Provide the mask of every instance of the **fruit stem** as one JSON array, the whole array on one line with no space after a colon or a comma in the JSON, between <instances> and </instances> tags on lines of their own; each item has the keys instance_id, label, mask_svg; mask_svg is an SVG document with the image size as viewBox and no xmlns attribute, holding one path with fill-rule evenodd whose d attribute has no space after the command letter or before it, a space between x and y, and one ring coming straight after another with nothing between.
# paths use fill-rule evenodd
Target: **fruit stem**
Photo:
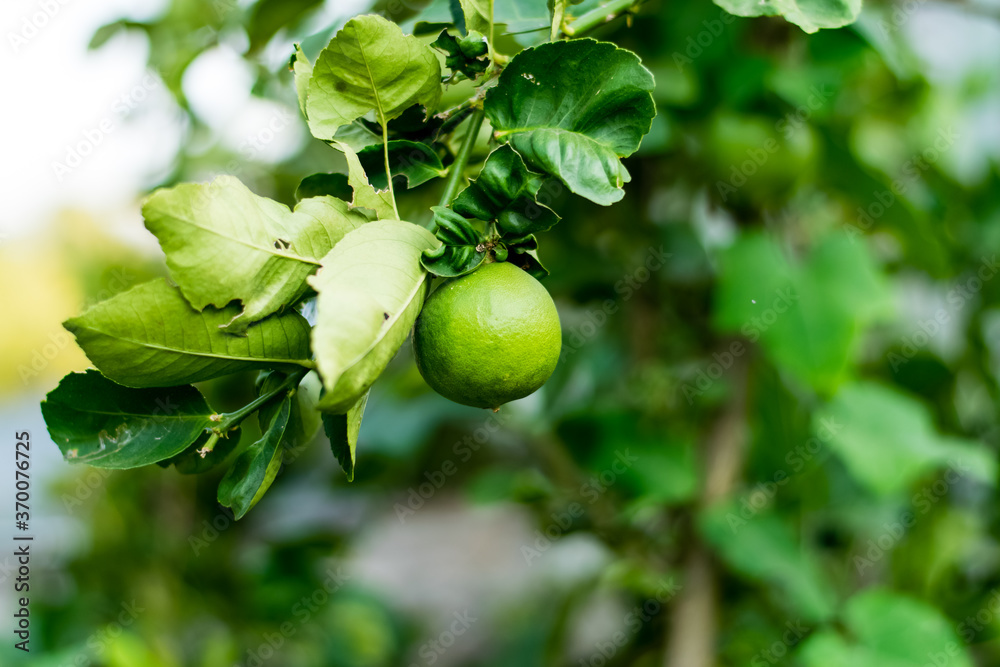
<instances>
[{"instance_id":1,"label":"fruit stem","mask_svg":"<svg viewBox=\"0 0 1000 667\"><path fill-rule=\"evenodd\" d=\"M586 32L617 17L618 13L626 10L636 3L636 0L612 0L606 4L583 14L571 22L565 22L561 29L565 34L571 36Z\"/></svg>"},{"instance_id":2,"label":"fruit stem","mask_svg":"<svg viewBox=\"0 0 1000 667\"><path fill-rule=\"evenodd\" d=\"M479 134L485 114L483 109L477 109L471 116L467 133L453 163L450 168L448 178L439 205L444 207L449 206L451 202L456 196L464 178L464 173Z\"/></svg>"},{"instance_id":3,"label":"fruit stem","mask_svg":"<svg viewBox=\"0 0 1000 667\"><path fill-rule=\"evenodd\" d=\"M297 386L309 371L308 369L294 371L274 390L260 396L256 399L242 408L233 412L214 415L210 418L218 424L211 428L212 432L221 435L235 428L251 414L278 395Z\"/></svg>"}]
</instances>

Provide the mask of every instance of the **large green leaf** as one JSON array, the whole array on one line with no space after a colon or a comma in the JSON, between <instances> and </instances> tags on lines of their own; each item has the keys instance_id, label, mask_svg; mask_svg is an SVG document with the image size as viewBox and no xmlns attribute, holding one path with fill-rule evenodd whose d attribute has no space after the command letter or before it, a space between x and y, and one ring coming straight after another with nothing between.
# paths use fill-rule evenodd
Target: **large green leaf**
<instances>
[{"instance_id":1,"label":"large green leaf","mask_svg":"<svg viewBox=\"0 0 1000 667\"><path fill-rule=\"evenodd\" d=\"M950 621L935 608L923 602L882 589L870 589L857 594L848 601L844 610L842 621L850 639L845 638L834 630L825 630L814 635L804 642L797 655L804 667L925 667L929 665L946 665L950 667L970 667L974 664Z\"/></svg>"},{"instance_id":2,"label":"large green leaf","mask_svg":"<svg viewBox=\"0 0 1000 667\"><path fill-rule=\"evenodd\" d=\"M886 495L906 490L917 479L935 469L951 466L958 474L990 484L994 484L997 471L996 456L982 444L957 438L939 435L934 428L930 412L923 404L893 389L873 383L857 382L843 386L830 404L816 413L814 420L817 431L829 433L829 446L842 460L855 479L873 492Z\"/></svg>"},{"instance_id":3,"label":"large green leaf","mask_svg":"<svg viewBox=\"0 0 1000 667\"><path fill-rule=\"evenodd\" d=\"M356 461L356 448L358 436L368 398L370 392L366 392L345 414L333 414L323 413L322 419L325 432L331 442L331 448L347 477L348 481L353 481Z\"/></svg>"},{"instance_id":4,"label":"large green leaf","mask_svg":"<svg viewBox=\"0 0 1000 667\"><path fill-rule=\"evenodd\" d=\"M521 157L509 146L505 144L490 154L477 179L456 198L452 205L453 210L465 216L485 221L495 221L501 233L522 236L548 230L561 219L553 210L537 202L536 195L543 182L539 176L528 171Z\"/></svg>"},{"instance_id":5,"label":"large green leaf","mask_svg":"<svg viewBox=\"0 0 1000 667\"><path fill-rule=\"evenodd\" d=\"M231 333L242 333L250 324L276 312L297 299L307 288L305 278L316 270L320 260L344 235L368 220L358 212L350 211L347 203L329 196L301 200L293 212L282 204L254 194L235 177L221 176L211 183L188 183L154 192L144 203L143 210L147 228L159 239L172 277L193 307L199 310L211 305L220 308L234 301L242 301L244 310L224 327Z\"/></svg>"},{"instance_id":6,"label":"large green leaf","mask_svg":"<svg viewBox=\"0 0 1000 667\"><path fill-rule=\"evenodd\" d=\"M309 324L294 310L270 317L249 327L244 336L234 336L219 329L240 310L236 305L221 309L206 308L202 313L194 310L177 289L158 279L138 286L92 307L81 315L64 323L90 359L104 375L120 384L132 387L170 386L206 380L244 370L301 366L311 367L309 344Z\"/></svg>"},{"instance_id":7,"label":"large green leaf","mask_svg":"<svg viewBox=\"0 0 1000 667\"><path fill-rule=\"evenodd\" d=\"M620 159L635 152L644 136L650 129L655 110L651 92L654 86L653 75L642 66L637 56L612 44L582 39L550 43L522 51L512 60L485 99L485 110L498 139L511 143L530 168L556 176L572 191L602 205L610 205L625 196L621 186L631 178Z\"/></svg>"},{"instance_id":8,"label":"large green leaf","mask_svg":"<svg viewBox=\"0 0 1000 667\"><path fill-rule=\"evenodd\" d=\"M767 16L782 16L788 21L801 27L804 32L813 33L823 28L838 28L853 23L857 18L862 8L862 0L714 0L717 4L733 15L748 17Z\"/></svg>"},{"instance_id":9,"label":"large green leaf","mask_svg":"<svg viewBox=\"0 0 1000 667\"><path fill-rule=\"evenodd\" d=\"M770 587L774 587L781 599L806 620L817 621L827 619L834 611L835 596L814 556L803 548L792 532L778 517L771 514L758 514L746 516L736 502L727 502L708 509L700 515L699 526L704 537L733 569L751 578L764 582Z\"/></svg>"},{"instance_id":10,"label":"large green leaf","mask_svg":"<svg viewBox=\"0 0 1000 667\"><path fill-rule=\"evenodd\" d=\"M213 424L210 418L214 413L198 390L188 385L154 389L128 389L109 380L95 370L66 375L40 406L50 435L69 463L84 463L101 468L126 469L152 464L171 458L188 448Z\"/></svg>"},{"instance_id":11,"label":"large green leaf","mask_svg":"<svg viewBox=\"0 0 1000 667\"><path fill-rule=\"evenodd\" d=\"M445 176L448 171L443 165L437 153L426 144L407 140L394 140L387 143L389 166L393 178L405 178L408 187L416 187L433 179ZM388 189L388 183L385 167L385 156L382 145L366 147L358 153L358 159L372 186L377 189Z\"/></svg>"},{"instance_id":12,"label":"large green leaf","mask_svg":"<svg viewBox=\"0 0 1000 667\"><path fill-rule=\"evenodd\" d=\"M282 399L279 408L274 414L260 440L252 445L237 458L221 480L218 489L218 500L221 505L231 508L236 519L240 519L255 505L271 486L280 469L283 458L285 438L288 434L292 410L292 398L287 396Z\"/></svg>"},{"instance_id":13,"label":"large green leaf","mask_svg":"<svg viewBox=\"0 0 1000 667\"><path fill-rule=\"evenodd\" d=\"M312 339L318 368L326 390L319 403L320 409L333 413L345 413L365 394L403 343L422 306L428 283L427 274L420 264L421 252L439 245L437 239L427 230L412 223L382 220L370 223L349 234L324 258L320 272L309 281L318 294L317 303L318 313Z\"/></svg>"},{"instance_id":14,"label":"large green leaf","mask_svg":"<svg viewBox=\"0 0 1000 667\"><path fill-rule=\"evenodd\" d=\"M309 128L316 137L325 140L333 139L337 129L373 111L382 126L414 104L420 104L429 109L435 106L441 92L441 77L440 64L432 49L412 36L404 35L401 29L393 23L379 16L367 15L351 19L317 58L309 84L306 104Z\"/></svg>"}]
</instances>

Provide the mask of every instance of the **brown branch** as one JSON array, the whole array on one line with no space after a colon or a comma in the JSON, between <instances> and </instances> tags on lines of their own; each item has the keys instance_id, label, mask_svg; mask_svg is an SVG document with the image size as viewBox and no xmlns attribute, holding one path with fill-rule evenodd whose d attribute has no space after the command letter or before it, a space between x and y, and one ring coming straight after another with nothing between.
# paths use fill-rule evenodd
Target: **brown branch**
<instances>
[{"instance_id":1,"label":"brown branch","mask_svg":"<svg viewBox=\"0 0 1000 667\"><path fill-rule=\"evenodd\" d=\"M692 536L692 546L684 565L683 588L674 605L669 625L664 662L665 667L711 667L715 662L718 613L717 590L713 559L710 551L696 536ZM733 397L706 438L704 450L704 464L705 476L698 509L706 507L728 495L742 470L746 437L747 371L745 356L735 363L732 370Z\"/></svg>"}]
</instances>

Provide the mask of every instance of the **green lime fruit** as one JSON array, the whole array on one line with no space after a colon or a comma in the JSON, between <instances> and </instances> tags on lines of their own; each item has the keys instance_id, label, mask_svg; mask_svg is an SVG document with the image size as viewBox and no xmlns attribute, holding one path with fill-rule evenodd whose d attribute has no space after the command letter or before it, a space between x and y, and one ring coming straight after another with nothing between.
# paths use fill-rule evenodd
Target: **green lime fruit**
<instances>
[{"instance_id":1,"label":"green lime fruit","mask_svg":"<svg viewBox=\"0 0 1000 667\"><path fill-rule=\"evenodd\" d=\"M558 312L548 292L534 277L509 262L494 262L483 266L470 274L445 281L427 300L414 328L413 345L419 371L428 384L441 395L460 404L476 407L497 409L504 403L527 396L541 387L553 372L559 359L562 339Z\"/></svg>"}]
</instances>

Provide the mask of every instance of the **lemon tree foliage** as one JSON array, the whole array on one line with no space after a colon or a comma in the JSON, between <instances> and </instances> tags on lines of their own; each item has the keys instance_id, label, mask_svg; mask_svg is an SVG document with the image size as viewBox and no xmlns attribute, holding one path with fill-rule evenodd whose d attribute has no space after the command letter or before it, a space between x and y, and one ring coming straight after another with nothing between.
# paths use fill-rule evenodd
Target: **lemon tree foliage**
<instances>
[{"instance_id":1,"label":"lemon tree foliage","mask_svg":"<svg viewBox=\"0 0 1000 667\"><path fill-rule=\"evenodd\" d=\"M346 412L362 398L401 346L421 309L428 286L428 276L419 261L422 252L437 245L437 241L429 231L410 223L389 220L372 222L350 234L324 258L321 271L309 281L317 293L318 318L312 334L313 347L319 372L326 390L319 402L320 409L334 414Z\"/></svg>"},{"instance_id":2,"label":"lemon tree foliage","mask_svg":"<svg viewBox=\"0 0 1000 667\"><path fill-rule=\"evenodd\" d=\"M862 0L714 0L717 4L732 14L739 16L753 17L762 16L783 16L786 20L799 26L807 33L813 33L823 28L838 28L854 22L861 12Z\"/></svg>"},{"instance_id":3,"label":"lemon tree foliage","mask_svg":"<svg viewBox=\"0 0 1000 667\"><path fill-rule=\"evenodd\" d=\"M637 56L612 44L582 39L573 41L550 43L521 51L505 69L498 85L487 93L485 109L497 138L508 143L522 156L529 167L558 178L573 192L599 204L610 205L624 197L623 185L631 178L621 159L637 151L643 137L650 129L655 110L651 92L654 86L652 74L642 66ZM589 70L593 76L580 76Z\"/></svg>"},{"instance_id":4,"label":"lemon tree foliage","mask_svg":"<svg viewBox=\"0 0 1000 667\"><path fill-rule=\"evenodd\" d=\"M211 305L221 309L234 301L240 302L244 309L224 328L233 333L243 333L250 324L276 312L302 295L307 288L306 278L316 270L320 260L344 235L367 221L365 215L351 210L346 202L329 196L304 199L291 211L287 206L253 193L235 177L223 176L208 184L184 184L154 192L144 203L143 212L147 228L160 240L171 276L192 306L199 310Z\"/></svg>"},{"instance_id":5,"label":"lemon tree foliage","mask_svg":"<svg viewBox=\"0 0 1000 667\"><path fill-rule=\"evenodd\" d=\"M67 460L72 463L84 463L101 468L124 469L153 464L179 454L198 439L211 424L210 416L214 413L198 390L189 385L147 389L129 389L109 380L95 370L67 375L42 403L42 411L51 435Z\"/></svg>"},{"instance_id":6,"label":"lemon tree foliage","mask_svg":"<svg viewBox=\"0 0 1000 667\"><path fill-rule=\"evenodd\" d=\"M549 377L562 353L559 316L540 279L548 275L539 258L539 244L561 218L551 206L567 191L605 207L624 198L630 175L624 161L636 152L655 119L654 77L633 52L585 35L616 17L635 12L640 3L617 0L547 3L540 0L435 0L400 25L375 14L359 16L301 44L288 43L289 73L305 123L331 161L321 174L302 173L294 202L278 201L254 192L234 175L158 189L143 202L142 217L164 252L169 280L156 279L103 301L64 323L97 370L66 376L41 406L48 428L67 461L109 468L130 468L154 464L190 475L225 467L216 498L239 519L261 500L280 472L322 429L350 481L358 463L362 420L373 386L415 327L418 367L430 385L458 402L492 408L535 391ZM764 348L820 389L831 385L857 347L856 326L881 314L878 285L863 255L835 244L798 267L773 259L773 249L752 241L725 261L721 325L735 327L747 314L743 290L750 270L777 291L796 280L805 290L796 315L763 337ZM787 586L798 609L818 619L829 615L827 594L801 584L801 564L792 559L780 526L760 526L775 541L773 563L745 566ZM782 14L807 30L841 24L858 13L855 2L741 4L728 0L722 4L736 13ZM257 375L251 401L229 413L213 410L191 383L244 380L248 371ZM268 2L255 8L250 29L252 53L283 34L273 26L314 8L315 2L284 8ZM944 441L928 426L920 428L927 467L962 451L963 444ZM828 276L843 269L852 272L855 289L867 292L861 307L837 289ZM835 444L847 464L866 436L862 431ZM788 340L833 330L833 341L799 349ZM850 392L828 406L835 414L866 409ZM839 305L833 316L809 309L815 299ZM877 487L877 471L857 471ZM709 540L720 532L705 524ZM738 549L719 548L739 560Z\"/></svg>"}]
</instances>

